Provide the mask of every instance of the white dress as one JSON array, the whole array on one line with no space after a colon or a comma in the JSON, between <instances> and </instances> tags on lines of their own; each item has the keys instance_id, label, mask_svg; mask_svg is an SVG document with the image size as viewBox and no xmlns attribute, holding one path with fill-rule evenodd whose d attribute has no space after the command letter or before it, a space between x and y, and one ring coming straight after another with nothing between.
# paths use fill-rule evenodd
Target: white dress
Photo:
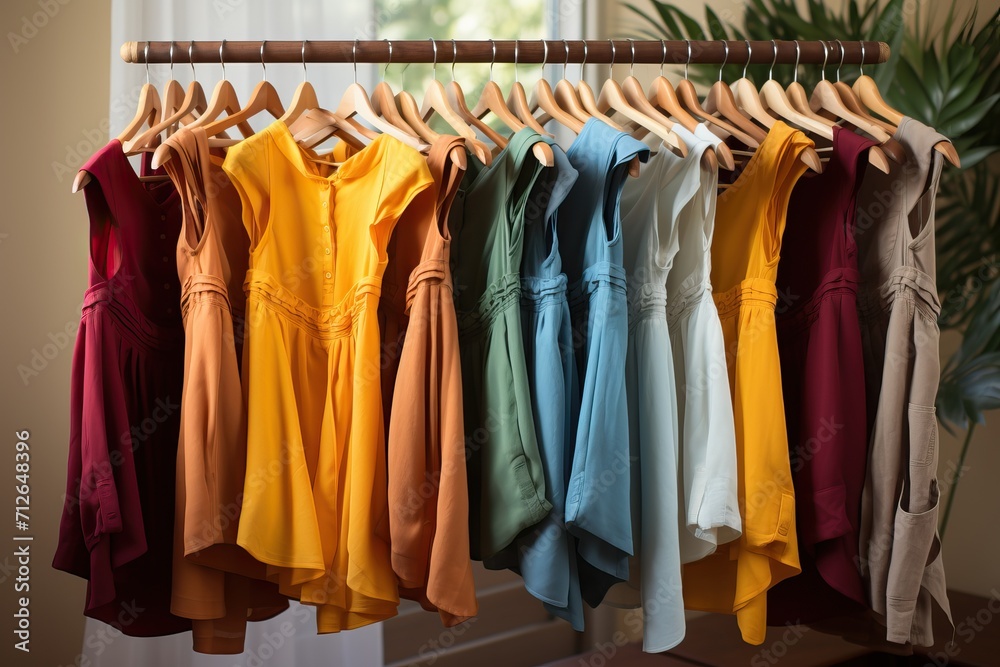
<instances>
[{"instance_id":1,"label":"white dress","mask_svg":"<svg viewBox=\"0 0 1000 667\"><path fill-rule=\"evenodd\" d=\"M700 189L682 211L678 222L679 250L667 282L667 316L674 359L678 398L678 420L680 435L680 474L682 482L681 508L680 555L682 563L691 563L715 552L717 546L737 539L742 532L737 496L737 470L734 420L722 330L710 283L710 253L715 220L718 174L700 168ZM702 124L698 124L693 138L699 146L717 146L722 142ZM688 158L703 151L690 143ZM688 143L691 134L678 132Z\"/></svg>"},{"instance_id":2,"label":"white dress","mask_svg":"<svg viewBox=\"0 0 1000 667\"><path fill-rule=\"evenodd\" d=\"M630 582L618 586L609 595L608 602L620 606L643 605L644 651L661 652L676 646L684 637L685 627L681 580L683 527L681 493L683 473L678 408L678 383L675 376L675 365L684 363L684 356L674 355L667 317L669 300L667 287L676 257L685 268L692 263L676 256L681 248L679 231L689 209L704 209L704 196L701 157L709 143L693 134L680 130L690 153L683 159L662 146L637 177L626 182L621 204L625 267L627 274L629 332L626 365L626 382L632 463L632 516L636 558L630 564ZM735 444L732 440L730 453L735 473ZM728 402L728 384L722 386ZM735 503L735 478L733 474L733 498Z\"/></svg>"}]
</instances>

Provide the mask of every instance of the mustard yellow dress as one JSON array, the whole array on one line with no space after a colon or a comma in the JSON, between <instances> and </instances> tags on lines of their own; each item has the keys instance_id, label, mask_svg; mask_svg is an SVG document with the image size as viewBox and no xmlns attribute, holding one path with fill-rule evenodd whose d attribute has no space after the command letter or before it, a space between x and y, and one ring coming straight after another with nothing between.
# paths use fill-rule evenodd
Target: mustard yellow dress
<instances>
[{"instance_id":1,"label":"mustard yellow dress","mask_svg":"<svg viewBox=\"0 0 1000 667\"><path fill-rule=\"evenodd\" d=\"M795 526L795 508L783 404L774 311L778 298L775 282L788 201L794 185L806 168L799 158L803 150L814 145L803 133L777 121L735 183L720 195L717 207L717 222L711 250L711 281L723 331L729 380L735 416L739 507L744 529L740 539L723 546L707 558L684 566L683 587L686 608L723 613L735 613L744 641L753 644L763 643L766 626L766 591L780 581L800 572Z\"/></svg>"},{"instance_id":2,"label":"mustard yellow dress","mask_svg":"<svg viewBox=\"0 0 1000 667\"><path fill-rule=\"evenodd\" d=\"M325 633L358 627L394 616L400 599L390 560L384 431L381 407L379 329L377 311L387 247L394 225L413 197L433 182L425 161L417 151L384 134L336 168L316 162L314 153L297 145L284 122L278 121L230 149L223 166L242 198L244 224L250 236L250 265L244 285L247 298L243 383L248 413L247 470L237 543L268 567L267 577L277 582L282 593L317 606L318 632Z\"/></svg>"}]
</instances>

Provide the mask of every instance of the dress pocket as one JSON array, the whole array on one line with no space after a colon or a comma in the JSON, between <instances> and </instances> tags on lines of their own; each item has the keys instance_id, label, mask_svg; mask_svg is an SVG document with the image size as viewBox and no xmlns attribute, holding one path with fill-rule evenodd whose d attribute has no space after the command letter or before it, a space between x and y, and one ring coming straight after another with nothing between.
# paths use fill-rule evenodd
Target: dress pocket
<instances>
[{"instance_id":1,"label":"dress pocket","mask_svg":"<svg viewBox=\"0 0 1000 667\"><path fill-rule=\"evenodd\" d=\"M771 506L767 511L762 510L757 513L757 519L752 526L749 516L745 528L747 545L753 552L781 554L794 532L794 511L795 501L793 493L782 492L780 496L780 502Z\"/></svg>"}]
</instances>

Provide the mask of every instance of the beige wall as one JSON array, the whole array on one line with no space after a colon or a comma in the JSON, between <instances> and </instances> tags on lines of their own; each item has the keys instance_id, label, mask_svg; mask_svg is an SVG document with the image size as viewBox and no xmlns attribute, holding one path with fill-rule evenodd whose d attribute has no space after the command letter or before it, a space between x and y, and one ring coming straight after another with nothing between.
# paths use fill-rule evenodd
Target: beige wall
<instances>
[{"instance_id":1,"label":"beige wall","mask_svg":"<svg viewBox=\"0 0 1000 667\"><path fill-rule=\"evenodd\" d=\"M68 426L68 402L71 344L59 333L76 324L86 279L87 225L82 195L69 195L70 180L79 162L106 141L110 0L6 0L0 4L0 24L6 37L0 48L0 90L4 90L2 143L4 160L0 185L6 212L0 219L0 281L2 285L2 363L2 435L0 462L0 506L12 508L14 431L31 430L31 526L32 542L31 580L32 654L27 656L11 650L11 612L13 604L12 516L4 514L0 526L0 664L52 666L72 664L81 646L83 582L50 568L63 492ZM945 550L950 581L955 588L983 594L1000 585L1000 534L991 518L998 508L996 474L1000 467L998 418L993 414L990 425L977 433L962 481ZM616 3L604 3L604 24L609 34L629 35L628 20ZM958 442L942 434L941 477L949 476L958 458ZM23 383L17 366L31 366L34 350L53 356L37 374ZM28 41L12 46L9 33L23 33ZM24 26L33 19L44 26L35 31ZM736 6L742 3L714 2L715 7ZM46 5L54 16L41 18Z\"/></svg>"},{"instance_id":2,"label":"beige wall","mask_svg":"<svg viewBox=\"0 0 1000 667\"><path fill-rule=\"evenodd\" d=\"M0 134L4 159L0 181L5 213L0 217L1 347L0 505L4 508L0 522L0 665L71 665L80 651L83 629L82 609L85 587L83 580L51 569L65 480L68 425L69 376L74 336L64 334L67 326L75 330L86 281L87 226L83 195L70 195L70 184L79 162L69 151L78 151L84 159L108 140L102 124L108 116L109 76L110 0L5 0L0 5L0 48L3 130ZM31 571L30 579L31 654L27 656L12 649L13 576L4 566L12 562L14 431L30 430L31 458ZM30 366L34 349L53 358L35 360L41 371L24 385L17 366Z\"/></svg>"}]
</instances>

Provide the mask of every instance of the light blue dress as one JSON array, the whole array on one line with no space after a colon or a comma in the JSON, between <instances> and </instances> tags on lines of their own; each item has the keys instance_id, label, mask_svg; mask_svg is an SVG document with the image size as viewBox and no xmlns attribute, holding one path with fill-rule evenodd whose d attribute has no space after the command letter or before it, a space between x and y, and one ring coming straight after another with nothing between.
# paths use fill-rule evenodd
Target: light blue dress
<instances>
[{"instance_id":1,"label":"light blue dress","mask_svg":"<svg viewBox=\"0 0 1000 667\"><path fill-rule=\"evenodd\" d=\"M626 389L629 411L630 444L635 465L632 471L633 528L636 556L630 563L630 583L617 585L609 593L607 602L621 606L643 606L644 650L657 653L674 647L683 639L685 628L681 579L679 469L681 454L678 420L678 401L673 354L667 320L667 282L679 249L679 230L682 211L690 205L701 187L701 157L709 144L677 125L675 130L688 147L688 155L681 158L662 145L636 179L628 179L622 195L622 224L624 240L624 260L628 284L629 332L626 368Z\"/></svg>"},{"instance_id":2,"label":"light blue dress","mask_svg":"<svg viewBox=\"0 0 1000 667\"><path fill-rule=\"evenodd\" d=\"M575 428L579 413L579 385L573 346L566 276L563 272L556 226L556 210L569 193L578 175L561 148L550 140L555 159L555 167L541 171L525 207L523 253L521 263L521 297L522 329L535 428L542 460L547 500L552 504L552 510L539 524L523 532L512 545L484 563L489 568L509 568L520 573L529 592L544 603L551 613L567 619L578 632L583 630L583 609L576 560L576 541L567 531L564 523L566 490L575 440Z\"/></svg>"},{"instance_id":3,"label":"light blue dress","mask_svg":"<svg viewBox=\"0 0 1000 667\"><path fill-rule=\"evenodd\" d=\"M628 177L628 164L634 157L645 163L650 151L644 144L596 119L589 119L566 154L580 175L559 211L557 220L563 263L569 282L569 295L576 361L581 382L581 406L566 502L566 526L578 539L577 551L583 600L592 606L598 606L613 583L628 580L628 559L633 550L630 510L630 458L625 373L628 326L627 301L619 207L622 185Z\"/></svg>"}]
</instances>

